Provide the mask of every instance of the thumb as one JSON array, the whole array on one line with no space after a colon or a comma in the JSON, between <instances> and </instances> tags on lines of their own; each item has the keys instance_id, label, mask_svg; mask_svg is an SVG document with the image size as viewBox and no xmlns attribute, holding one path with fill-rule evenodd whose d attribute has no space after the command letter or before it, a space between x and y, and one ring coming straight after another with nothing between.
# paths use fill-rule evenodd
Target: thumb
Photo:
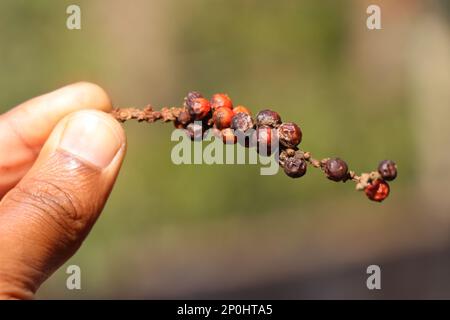
<instances>
[{"instance_id":1,"label":"thumb","mask_svg":"<svg viewBox=\"0 0 450 320\"><path fill-rule=\"evenodd\" d=\"M31 298L42 282L71 256L75 253L90 230L104 206L120 168L126 149L126 139L121 125L109 115L100 111L86 110L69 115L59 122L43 147L36 162L20 183L5 196L0 203L0 296L15 298Z\"/></svg>"}]
</instances>

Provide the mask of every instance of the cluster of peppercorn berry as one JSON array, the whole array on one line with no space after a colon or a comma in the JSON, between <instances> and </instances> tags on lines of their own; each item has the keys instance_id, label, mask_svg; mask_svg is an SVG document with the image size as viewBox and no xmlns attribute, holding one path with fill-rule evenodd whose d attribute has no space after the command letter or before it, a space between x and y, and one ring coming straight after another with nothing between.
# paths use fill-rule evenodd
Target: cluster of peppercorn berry
<instances>
[{"instance_id":1,"label":"cluster of peppercorn berry","mask_svg":"<svg viewBox=\"0 0 450 320\"><path fill-rule=\"evenodd\" d=\"M233 107L233 103L229 96L223 93L214 94L210 100L205 99L202 94L195 92L189 92L184 101L184 108L177 117L174 123L177 128L185 128L192 140L203 136L205 131L209 129L213 129L214 134L222 139L224 143L234 144L237 140L236 133L240 132L244 133L255 126L254 125L250 111L244 106L240 106ZM197 136L193 132L198 132ZM247 146L251 145L248 142Z\"/></svg>"},{"instance_id":2,"label":"cluster of peppercorn berry","mask_svg":"<svg viewBox=\"0 0 450 320\"><path fill-rule=\"evenodd\" d=\"M184 129L189 137L193 140L202 140L207 129L213 129L214 134L228 144L234 144L239 140L246 147L256 147L259 153L267 156L274 153L278 157L279 163L288 177L299 178L305 175L308 165L322 170L328 179L337 182L351 180L356 182L356 190L363 190L370 200L381 202L389 196L390 188L387 182L395 179L397 175L397 166L392 160L385 160L380 163L377 170L357 176L354 172L349 170L347 163L339 158L327 158L320 160L314 159L309 152L302 151L298 147L302 140L302 131L298 125L292 122L282 122L280 115L276 112L268 109L260 111L253 120L250 110L241 105L233 107L233 102L227 94L221 93L214 94L210 101L198 92L192 91L184 98L184 104L182 108L163 108L159 111L154 111L151 105L143 109L129 108L119 108L112 111L113 116L119 121L123 122L132 119L151 123L160 120L164 122L173 121L176 128ZM237 139L238 135L243 135L244 139Z\"/></svg>"},{"instance_id":3,"label":"cluster of peppercorn berry","mask_svg":"<svg viewBox=\"0 0 450 320\"><path fill-rule=\"evenodd\" d=\"M345 181L349 179L354 179L357 183L357 189L364 190L368 198L374 201L380 202L388 197L390 190L389 184L387 182L395 179L397 175L397 166L393 161L389 160L381 161L376 172L367 173L363 173L360 177L356 176L354 172L348 170L346 162L339 158L334 158L322 160L320 164L323 170L329 179L335 181Z\"/></svg>"},{"instance_id":4,"label":"cluster of peppercorn berry","mask_svg":"<svg viewBox=\"0 0 450 320\"><path fill-rule=\"evenodd\" d=\"M209 102L198 92L189 92L184 101L184 109L180 112L175 121L176 128L185 128L188 134L192 139L196 139L202 136L207 129L212 128L214 133L226 143L236 143L237 139L236 135L242 134L245 135L251 129L253 129L250 135L244 140L246 147L256 146L259 153L265 155L270 155L275 152L281 152L286 149L298 150L297 147L300 143L302 138L302 132L299 126L294 123L290 122L283 123L279 114L271 110L264 110L258 113L254 120L251 116L251 112L245 107L240 105L233 108L233 103L228 95L221 93L214 94ZM303 159L293 156L292 159L287 159L288 165L285 166L286 174L292 177L299 177L305 174L306 164ZM201 125L194 123L200 121Z\"/></svg>"},{"instance_id":5,"label":"cluster of peppercorn berry","mask_svg":"<svg viewBox=\"0 0 450 320\"><path fill-rule=\"evenodd\" d=\"M397 176L397 166L393 161L389 160L384 160L379 163L378 170L379 177L373 177L368 183L364 190L368 198L374 201L382 202L388 196L390 191L390 187L387 181L393 181Z\"/></svg>"}]
</instances>

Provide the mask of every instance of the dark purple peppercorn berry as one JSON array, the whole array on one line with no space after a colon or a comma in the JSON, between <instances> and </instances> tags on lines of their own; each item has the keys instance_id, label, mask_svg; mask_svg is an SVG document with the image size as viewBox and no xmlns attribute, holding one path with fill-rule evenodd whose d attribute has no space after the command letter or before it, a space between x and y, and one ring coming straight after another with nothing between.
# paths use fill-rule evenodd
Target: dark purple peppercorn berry
<instances>
[{"instance_id":1,"label":"dark purple peppercorn berry","mask_svg":"<svg viewBox=\"0 0 450 320\"><path fill-rule=\"evenodd\" d=\"M396 163L390 160L383 160L385 161L381 161L378 167L378 171L384 180L390 181L395 179L397 175L397 168Z\"/></svg>"},{"instance_id":2,"label":"dark purple peppercorn berry","mask_svg":"<svg viewBox=\"0 0 450 320\"><path fill-rule=\"evenodd\" d=\"M256 125L259 126L269 126L274 128L281 124L281 118L277 112L267 109L259 112L256 116Z\"/></svg>"},{"instance_id":3,"label":"dark purple peppercorn berry","mask_svg":"<svg viewBox=\"0 0 450 320\"><path fill-rule=\"evenodd\" d=\"M196 91L192 91L187 94L187 95L184 99L184 100L185 107L191 107L194 100L198 98L203 98L203 95L200 93Z\"/></svg>"},{"instance_id":4,"label":"dark purple peppercorn berry","mask_svg":"<svg viewBox=\"0 0 450 320\"><path fill-rule=\"evenodd\" d=\"M328 179L335 181L340 181L345 180L348 176L348 167L345 161L344 161L339 158L334 158L327 160L324 167L325 174L327 175Z\"/></svg>"},{"instance_id":5,"label":"dark purple peppercorn berry","mask_svg":"<svg viewBox=\"0 0 450 320\"><path fill-rule=\"evenodd\" d=\"M307 164L306 161L299 157L290 157L285 160L284 163L284 172L290 177L295 178L299 178L303 176L306 172L307 168Z\"/></svg>"},{"instance_id":6,"label":"dark purple peppercorn berry","mask_svg":"<svg viewBox=\"0 0 450 320\"><path fill-rule=\"evenodd\" d=\"M237 131L244 132L251 128L253 128L253 122L251 117L248 113L240 112L233 116L233 117L231 121L231 128Z\"/></svg>"},{"instance_id":7,"label":"dark purple peppercorn berry","mask_svg":"<svg viewBox=\"0 0 450 320\"><path fill-rule=\"evenodd\" d=\"M302 132L300 128L294 123L284 123L279 126L278 131L278 135L280 140L279 143L288 148L295 148L301 142L302 138Z\"/></svg>"}]
</instances>

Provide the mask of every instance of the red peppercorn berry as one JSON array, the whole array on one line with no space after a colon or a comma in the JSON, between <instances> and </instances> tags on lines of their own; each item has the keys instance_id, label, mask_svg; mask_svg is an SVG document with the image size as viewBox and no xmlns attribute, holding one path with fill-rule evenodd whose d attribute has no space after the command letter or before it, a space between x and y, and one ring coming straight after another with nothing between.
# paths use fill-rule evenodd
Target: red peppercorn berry
<instances>
[{"instance_id":1,"label":"red peppercorn berry","mask_svg":"<svg viewBox=\"0 0 450 320\"><path fill-rule=\"evenodd\" d=\"M232 110L228 108L224 107L220 107L215 110L213 114L213 121L216 127L221 130L222 129L228 128L230 127L233 116L234 115Z\"/></svg>"},{"instance_id":2,"label":"red peppercorn berry","mask_svg":"<svg viewBox=\"0 0 450 320\"><path fill-rule=\"evenodd\" d=\"M187 104L187 107L190 114L193 118L195 120L201 120L208 116L210 112L211 108L210 103L207 99L203 98L194 98L190 104Z\"/></svg>"},{"instance_id":3,"label":"red peppercorn berry","mask_svg":"<svg viewBox=\"0 0 450 320\"><path fill-rule=\"evenodd\" d=\"M213 95L211 99L211 107L213 111L217 109L217 108L224 107L231 109L233 108L232 100L230 98L227 94L221 93L217 93Z\"/></svg>"},{"instance_id":4,"label":"red peppercorn berry","mask_svg":"<svg viewBox=\"0 0 450 320\"><path fill-rule=\"evenodd\" d=\"M328 160L327 160L324 166L324 170L326 175L327 175L327 178L336 182L345 180L348 176L348 167L345 161L344 161L339 158L332 158Z\"/></svg>"},{"instance_id":5,"label":"red peppercorn berry","mask_svg":"<svg viewBox=\"0 0 450 320\"><path fill-rule=\"evenodd\" d=\"M381 161L378 167L378 171L384 180L389 181L393 180L396 178L397 174L397 168L396 163L390 160L383 160L385 161Z\"/></svg>"},{"instance_id":6,"label":"red peppercorn berry","mask_svg":"<svg viewBox=\"0 0 450 320\"><path fill-rule=\"evenodd\" d=\"M293 156L295 157L290 157L285 160L284 163L284 172L290 177L295 178L299 178L303 176L306 172L307 168L307 164L305 160L299 157Z\"/></svg>"},{"instance_id":7,"label":"red peppercorn berry","mask_svg":"<svg viewBox=\"0 0 450 320\"><path fill-rule=\"evenodd\" d=\"M265 126L276 127L280 125L281 123L281 118L280 116L277 112L267 109L259 112L256 116L256 125L259 126Z\"/></svg>"},{"instance_id":8,"label":"red peppercorn berry","mask_svg":"<svg viewBox=\"0 0 450 320\"><path fill-rule=\"evenodd\" d=\"M280 140L279 143L288 148L295 148L301 142L302 138L302 132L300 128L294 123L288 122L290 123L284 123L279 126L278 131L278 135Z\"/></svg>"},{"instance_id":9,"label":"red peppercorn berry","mask_svg":"<svg viewBox=\"0 0 450 320\"><path fill-rule=\"evenodd\" d=\"M390 190L389 184L385 181L381 179L377 179L377 180L371 182L364 190L368 198L373 201L381 202L388 197Z\"/></svg>"},{"instance_id":10,"label":"red peppercorn berry","mask_svg":"<svg viewBox=\"0 0 450 320\"><path fill-rule=\"evenodd\" d=\"M235 115L239 113L245 113L251 116L251 112L245 107L241 105L239 105L233 108L233 112Z\"/></svg>"}]
</instances>

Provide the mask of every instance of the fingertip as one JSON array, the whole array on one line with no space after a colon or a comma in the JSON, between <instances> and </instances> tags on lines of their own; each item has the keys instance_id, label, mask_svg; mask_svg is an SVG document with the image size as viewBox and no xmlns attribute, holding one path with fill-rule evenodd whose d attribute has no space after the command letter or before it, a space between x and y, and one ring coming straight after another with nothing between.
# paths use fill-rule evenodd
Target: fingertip
<instances>
[{"instance_id":1,"label":"fingertip","mask_svg":"<svg viewBox=\"0 0 450 320\"><path fill-rule=\"evenodd\" d=\"M68 85L56 90L29 100L12 109L4 115L0 124L6 127L14 128L18 133L16 138L18 147L35 148L39 147L43 144L58 122L66 116L74 112L81 110L98 110L106 112L110 112L112 108L111 100L105 90L97 84L83 81Z\"/></svg>"},{"instance_id":2,"label":"fingertip","mask_svg":"<svg viewBox=\"0 0 450 320\"><path fill-rule=\"evenodd\" d=\"M85 81L81 81L67 86L59 89L63 91L63 95L68 99L72 99L72 104L77 105L83 106L89 108L89 106L98 110L109 112L112 108L112 103L110 98L106 91L100 86L94 83L89 82Z\"/></svg>"},{"instance_id":3,"label":"fingertip","mask_svg":"<svg viewBox=\"0 0 450 320\"><path fill-rule=\"evenodd\" d=\"M23 177L36 159L44 144L54 147L55 143L46 143L47 140L56 140L50 137L52 132L61 132L57 128L66 116L82 110L95 110L109 113L112 108L111 99L102 87L90 82L83 81L69 85L27 101L12 109L5 114L0 116L0 130L2 134L0 138L0 153L4 151L13 150L9 157L3 157L0 161L0 171L4 176L0 184L0 198ZM125 142L125 136L119 124L109 117L108 122L112 124L121 139Z\"/></svg>"},{"instance_id":4,"label":"fingertip","mask_svg":"<svg viewBox=\"0 0 450 320\"><path fill-rule=\"evenodd\" d=\"M64 128L60 132L60 137L57 146L57 148L73 155L85 162L93 165L101 169L105 169L112 163L119 151L125 148L126 142L126 136L122 126L110 114L95 110L82 110L74 113L68 116L63 120L64 124Z\"/></svg>"}]
</instances>

